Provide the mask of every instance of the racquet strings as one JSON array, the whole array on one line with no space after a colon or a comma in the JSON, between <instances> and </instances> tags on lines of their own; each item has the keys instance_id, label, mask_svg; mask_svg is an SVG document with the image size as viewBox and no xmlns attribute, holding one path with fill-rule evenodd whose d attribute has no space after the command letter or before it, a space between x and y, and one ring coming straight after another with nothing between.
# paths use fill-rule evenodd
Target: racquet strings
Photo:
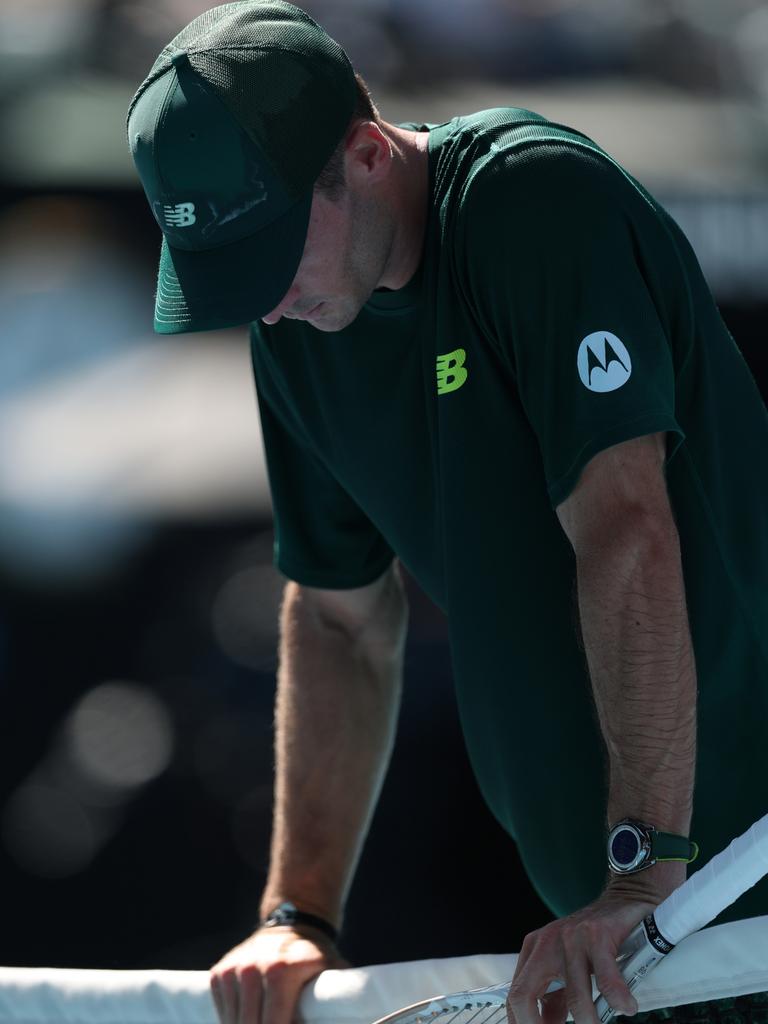
<instances>
[{"instance_id":1,"label":"racquet strings","mask_svg":"<svg viewBox=\"0 0 768 1024\"><path fill-rule=\"evenodd\" d=\"M507 1018L505 1004L483 1006L466 1006L462 1007L448 1006L438 1011L428 1012L424 1010L418 1011L406 1011L403 1015L392 1019L392 1024L452 1024L504 1024Z\"/></svg>"},{"instance_id":2,"label":"racquet strings","mask_svg":"<svg viewBox=\"0 0 768 1024\"><path fill-rule=\"evenodd\" d=\"M507 985L477 992L468 991L440 997L411 1006L382 1020L379 1024L431 1024L505 1024L507 1018L506 1011Z\"/></svg>"}]
</instances>

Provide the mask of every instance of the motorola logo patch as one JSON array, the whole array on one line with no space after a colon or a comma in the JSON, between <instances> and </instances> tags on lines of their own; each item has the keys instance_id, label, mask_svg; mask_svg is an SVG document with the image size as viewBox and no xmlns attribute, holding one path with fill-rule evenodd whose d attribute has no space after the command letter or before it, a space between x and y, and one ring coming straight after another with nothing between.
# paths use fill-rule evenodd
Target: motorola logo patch
<instances>
[{"instance_id":1,"label":"motorola logo patch","mask_svg":"<svg viewBox=\"0 0 768 1024\"><path fill-rule=\"evenodd\" d=\"M585 387L591 391L602 393L613 391L623 386L631 376L632 364L627 348L617 336L609 332L600 331L589 334L581 342L577 357L577 365L580 378Z\"/></svg>"}]
</instances>

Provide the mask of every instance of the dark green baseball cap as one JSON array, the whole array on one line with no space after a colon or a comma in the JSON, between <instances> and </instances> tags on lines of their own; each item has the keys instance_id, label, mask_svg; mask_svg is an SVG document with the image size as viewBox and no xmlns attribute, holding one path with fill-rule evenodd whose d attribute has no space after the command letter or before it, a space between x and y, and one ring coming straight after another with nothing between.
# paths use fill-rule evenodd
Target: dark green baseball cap
<instances>
[{"instance_id":1,"label":"dark green baseball cap","mask_svg":"<svg viewBox=\"0 0 768 1024\"><path fill-rule=\"evenodd\" d=\"M193 20L162 51L131 102L126 120L131 151L153 214L163 232L154 318L155 332L169 334L237 326L258 319L276 307L288 291L300 263L308 227L314 183L346 131L354 109L356 88L353 68L341 47L301 9L281 0L242 0L213 8Z\"/></svg>"}]
</instances>

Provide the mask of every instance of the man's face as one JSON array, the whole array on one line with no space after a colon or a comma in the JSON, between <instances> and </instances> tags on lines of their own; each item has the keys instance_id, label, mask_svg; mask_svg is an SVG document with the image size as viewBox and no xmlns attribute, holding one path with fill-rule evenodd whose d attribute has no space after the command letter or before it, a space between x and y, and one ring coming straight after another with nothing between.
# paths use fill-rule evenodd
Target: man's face
<instances>
[{"instance_id":1,"label":"man's face","mask_svg":"<svg viewBox=\"0 0 768 1024\"><path fill-rule=\"evenodd\" d=\"M290 288L277 307L261 319L266 323L274 324L282 317L304 320L320 331L329 332L339 331L353 322L362 307L378 284L384 271L392 243L393 227L383 205L371 196L359 194L348 186L339 199L334 201L316 190L313 197L308 231L300 264Z\"/></svg>"}]
</instances>

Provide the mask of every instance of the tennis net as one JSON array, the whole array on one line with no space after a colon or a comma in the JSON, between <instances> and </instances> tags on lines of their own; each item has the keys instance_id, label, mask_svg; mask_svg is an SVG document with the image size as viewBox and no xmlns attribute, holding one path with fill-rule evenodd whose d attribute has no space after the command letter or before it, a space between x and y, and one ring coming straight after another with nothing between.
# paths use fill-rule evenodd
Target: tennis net
<instances>
[{"instance_id":1,"label":"tennis net","mask_svg":"<svg viewBox=\"0 0 768 1024\"><path fill-rule=\"evenodd\" d=\"M209 989L209 973L158 970L130 971L0 967L0 1024L216 1024L217 1019ZM687 937L634 991L640 1009L633 1022L648 1024L670 1020L686 1024L768 1024L768 915L708 928ZM491 954L326 971L306 987L299 1005L299 1024L367 1024L401 1007L438 994L509 981L514 974L518 954Z\"/></svg>"}]
</instances>

